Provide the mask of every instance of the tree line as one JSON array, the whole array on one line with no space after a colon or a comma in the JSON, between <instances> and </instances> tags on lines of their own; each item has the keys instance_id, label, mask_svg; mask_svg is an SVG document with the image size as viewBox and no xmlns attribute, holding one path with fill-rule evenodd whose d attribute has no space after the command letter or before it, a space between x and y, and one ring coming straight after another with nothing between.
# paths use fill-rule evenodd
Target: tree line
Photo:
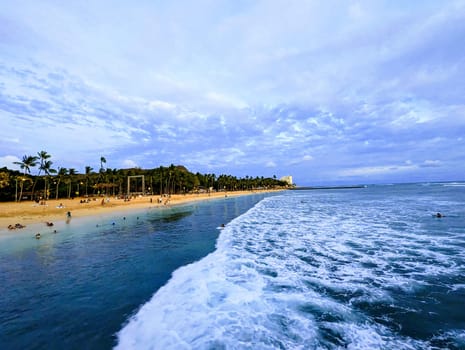
<instances>
[{"instance_id":1,"label":"tree line","mask_svg":"<svg viewBox=\"0 0 465 350\"><path fill-rule=\"evenodd\" d=\"M100 168L95 171L91 166L86 166L83 173L79 173L76 169L61 167L54 168L51 156L47 151L39 151L36 156L24 155L21 161L13 163L19 165L21 171L0 168L0 201L42 200L53 199L96 196L123 196L129 193L139 193L149 195L166 195L197 192L250 190L262 189L283 188L288 186L286 182L281 181L275 178L255 177L247 176L243 178L222 174L218 176L214 174L202 174L198 172L194 174L181 165L162 166L152 169L133 168L129 169L113 169L105 167L107 161L104 157L100 157ZM32 174L32 169L37 169L36 174Z\"/></svg>"}]
</instances>

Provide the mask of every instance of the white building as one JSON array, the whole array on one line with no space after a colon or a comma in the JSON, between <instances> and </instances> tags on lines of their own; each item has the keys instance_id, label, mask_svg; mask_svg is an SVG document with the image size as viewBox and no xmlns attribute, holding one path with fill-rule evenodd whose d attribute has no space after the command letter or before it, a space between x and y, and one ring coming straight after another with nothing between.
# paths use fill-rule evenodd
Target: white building
<instances>
[{"instance_id":1,"label":"white building","mask_svg":"<svg viewBox=\"0 0 465 350\"><path fill-rule=\"evenodd\" d=\"M288 175L290 176L284 176L280 178L280 181L284 181L285 182L289 185L291 186L293 185L293 181L292 176Z\"/></svg>"}]
</instances>

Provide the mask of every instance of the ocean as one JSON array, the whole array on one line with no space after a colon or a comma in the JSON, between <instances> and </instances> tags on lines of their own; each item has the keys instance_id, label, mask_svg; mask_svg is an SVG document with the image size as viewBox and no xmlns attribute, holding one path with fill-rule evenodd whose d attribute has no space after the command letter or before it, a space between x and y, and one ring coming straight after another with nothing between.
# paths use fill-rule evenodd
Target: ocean
<instances>
[{"instance_id":1,"label":"ocean","mask_svg":"<svg viewBox=\"0 0 465 350\"><path fill-rule=\"evenodd\" d=\"M120 218L107 218L98 225L93 221L61 226L58 234L46 234L41 240L17 236L0 239L0 349L104 348L131 349L465 349L465 183L422 183L420 184L372 185L356 189L289 191L271 195L259 195L231 198L162 210L153 210ZM438 211L445 215L440 218L434 216Z\"/></svg>"}]
</instances>

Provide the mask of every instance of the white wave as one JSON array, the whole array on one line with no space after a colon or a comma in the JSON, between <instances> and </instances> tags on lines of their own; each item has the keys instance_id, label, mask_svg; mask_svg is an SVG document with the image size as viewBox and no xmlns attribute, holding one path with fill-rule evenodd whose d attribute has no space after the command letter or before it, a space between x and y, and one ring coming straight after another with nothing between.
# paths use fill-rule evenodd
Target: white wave
<instances>
[{"instance_id":1,"label":"white wave","mask_svg":"<svg viewBox=\"0 0 465 350\"><path fill-rule=\"evenodd\" d=\"M268 197L243 215L230 223L222 230L217 243L217 250L200 261L176 270L168 283L147 302L118 334L118 349L273 349L277 348L308 349L320 348L395 349L429 348L428 343L397 334L390 328L378 323L364 311L364 305L385 305L401 312L417 313L416 307L396 304L396 295L414 295L430 287L430 279L459 276L465 253L457 248L454 237L436 237L415 218L421 213L412 209L410 201L401 204L398 198L355 202L351 200L342 201L327 194L303 194ZM383 319L389 321L389 315L383 315ZM455 288L463 288L458 283Z\"/></svg>"}]
</instances>

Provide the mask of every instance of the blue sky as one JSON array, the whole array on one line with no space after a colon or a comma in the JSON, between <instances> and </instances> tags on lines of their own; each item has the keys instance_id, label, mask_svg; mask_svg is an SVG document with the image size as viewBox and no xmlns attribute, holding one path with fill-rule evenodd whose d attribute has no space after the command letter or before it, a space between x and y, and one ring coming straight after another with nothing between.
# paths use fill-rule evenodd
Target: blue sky
<instances>
[{"instance_id":1,"label":"blue sky","mask_svg":"<svg viewBox=\"0 0 465 350\"><path fill-rule=\"evenodd\" d=\"M0 167L18 168L11 163L27 155L44 150L51 154L55 167L75 168L82 173L87 164L97 170L102 155L110 168L142 167L152 168L173 163L184 165L193 172L255 176L292 175L298 185L324 184L464 180L465 169L465 1L237 1L143 1L114 1L2 0L0 14Z\"/></svg>"}]
</instances>

